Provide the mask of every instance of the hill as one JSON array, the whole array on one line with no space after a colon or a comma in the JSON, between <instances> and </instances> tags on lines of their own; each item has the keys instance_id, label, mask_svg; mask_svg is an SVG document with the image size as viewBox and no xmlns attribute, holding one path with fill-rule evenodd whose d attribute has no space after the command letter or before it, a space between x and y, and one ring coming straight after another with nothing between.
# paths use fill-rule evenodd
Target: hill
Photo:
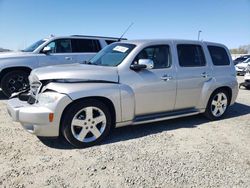
<instances>
[{"instance_id":1,"label":"hill","mask_svg":"<svg viewBox=\"0 0 250 188\"><path fill-rule=\"evenodd\" d=\"M5 49L0 47L0 52L6 52L11 51L9 49Z\"/></svg>"}]
</instances>

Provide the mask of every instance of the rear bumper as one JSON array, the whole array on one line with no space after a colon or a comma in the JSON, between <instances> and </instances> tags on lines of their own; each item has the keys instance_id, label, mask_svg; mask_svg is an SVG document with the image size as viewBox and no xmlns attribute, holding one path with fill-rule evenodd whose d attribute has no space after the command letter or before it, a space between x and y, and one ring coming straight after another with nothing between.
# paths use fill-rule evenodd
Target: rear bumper
<instances>
[{"instance_id":1,"label":"rear bumper","mask_svg":"<svg viewBox=\"0 0 250 188\"><path fill-rule=\"evenodd\" d=\"M230 105L233 105L235 102L238 95L239 89L238 85L239 87L237 80L235 80L235 83L231 86L232 92L231 101Z\"/></svg>"},{"instance_id":2,"label":"rear bumper","mask_svg":"<svg viewBox=\"0 0 250 188\"><path fill-rule=\"evenodd\" d=\"M68 104L72 101L68 96L61 94L58 93L58 99L54 102L46 105L42 105L38 103L36 104L31 105L26 102L21 101L17 98L11 99L8 101L7 108L9 114L15 122L20 122L24 129L28 131L30 133L38 136L47 137L55 137L59 136L59 131L61 115L62 115L63 111ZM50 114L53 114L53 121L50 121Z\"/></svg>"}]
</instances>

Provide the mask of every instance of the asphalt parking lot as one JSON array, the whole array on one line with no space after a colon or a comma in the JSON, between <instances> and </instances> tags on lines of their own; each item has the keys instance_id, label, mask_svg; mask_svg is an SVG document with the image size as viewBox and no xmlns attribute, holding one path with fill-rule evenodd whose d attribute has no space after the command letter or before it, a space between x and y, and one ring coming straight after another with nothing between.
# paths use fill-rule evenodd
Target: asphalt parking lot
<instances>
[{"instance_id":1,"label":"asphalt parking lot","mask_svg":"<svg viewBox=\"0 0 250 188\"><path fill-rule=\"evenodd\" d=\"M219 121L210 122L201 115L172 120L151 124L120 128L113 131L112 135L101 145L85 149L75 149L62 140L52 140L40 139L28 133L17 123L12 122L6 111L6 100L0 90L0 187L40 187L44 186L51 187L250 187L250 90L240 89L236 104L231 107L225 117ZM238 77L240 83L244 77Z\"/></svg>"}]
</instances>

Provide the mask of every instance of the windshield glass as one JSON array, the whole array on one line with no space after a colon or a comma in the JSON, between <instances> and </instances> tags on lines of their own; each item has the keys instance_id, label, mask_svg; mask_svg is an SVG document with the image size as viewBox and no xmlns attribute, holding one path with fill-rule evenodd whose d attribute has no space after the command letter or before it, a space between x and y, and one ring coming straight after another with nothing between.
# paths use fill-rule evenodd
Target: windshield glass
<instances>
[{"instance_id":1,"label":"windshield glass","mask_svg":"<svg viewBox=\"0 0 250 188\"><path fill-rule=\"evenodd\" d=\"M249 58L244 61L242 62L245 63L249 63L250 62L250 58Z\"/></svg>"},{"instance_id":2,"label":"windshield glass","mask_svg":"<svg viewBox=\"0 0 250 188\"><path fill-rule=\"evenodd\" d=\"M44 39L41 39L43 40L40 40L36 42L30 46L23 50L21 51L26 52L32 52L45 42L48 40Z\"/></svg>"},{"instance_id":3,"label":"windshield glass","mask_svg":"<svg viewBox=\"0 0 250 188\"><path fill-rule=\"evenodd\" d=\"M106 47L95 55L88 63L91 64L99 65L104 66L116 66L120 64L135 47L136 46L132 44L120 43L115 43Z\"/></svg>"}]
</instances>

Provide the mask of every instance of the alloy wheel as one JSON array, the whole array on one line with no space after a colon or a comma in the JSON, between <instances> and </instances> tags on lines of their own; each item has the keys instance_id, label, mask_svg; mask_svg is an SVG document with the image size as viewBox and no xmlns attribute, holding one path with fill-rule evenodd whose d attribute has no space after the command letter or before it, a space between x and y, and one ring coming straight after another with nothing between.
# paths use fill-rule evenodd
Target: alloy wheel
<instances>
[{"instance_id":1,"label":"alloy wheel","mask_svg":"<svg viewBox=\"0 0 250 188\"><path fill-rule=\"evenodd\" d=\"M74 138L81 142L87 143L92 142L96 140L102 135L105 130L107 122L106 116L105 115L103 111L99 108L89 106L91 107L86 107L82 109L74 116L72 121L71 124L71 131Z\"/></svg>"},{"instance_id":2,"label":"alloy wheel","mask_svg":"<svg viewBox=\"0 0 250 188\"><path fill-rule=\"evenodd\" d=\"M10 92L12 93L22 91L22 90L27 88L28 86L28 84L24 77L25 76L20 75L16 75L12 77L11 77L8 82L8 87Z\"/></svg>"},{"instance_id":3,"label":"alloy wheel","mask_svg":"<svg viewBox=\"0 0 250 188\"><path fill-rule=\"evenodd\" d=\"M218 117L222 116L225 112L227 108L228 103L227 96L222 92L218 93L213 97L213 99L211 105L211 110L212 114L216 117Z\"/></svg>"}]
</instances>

